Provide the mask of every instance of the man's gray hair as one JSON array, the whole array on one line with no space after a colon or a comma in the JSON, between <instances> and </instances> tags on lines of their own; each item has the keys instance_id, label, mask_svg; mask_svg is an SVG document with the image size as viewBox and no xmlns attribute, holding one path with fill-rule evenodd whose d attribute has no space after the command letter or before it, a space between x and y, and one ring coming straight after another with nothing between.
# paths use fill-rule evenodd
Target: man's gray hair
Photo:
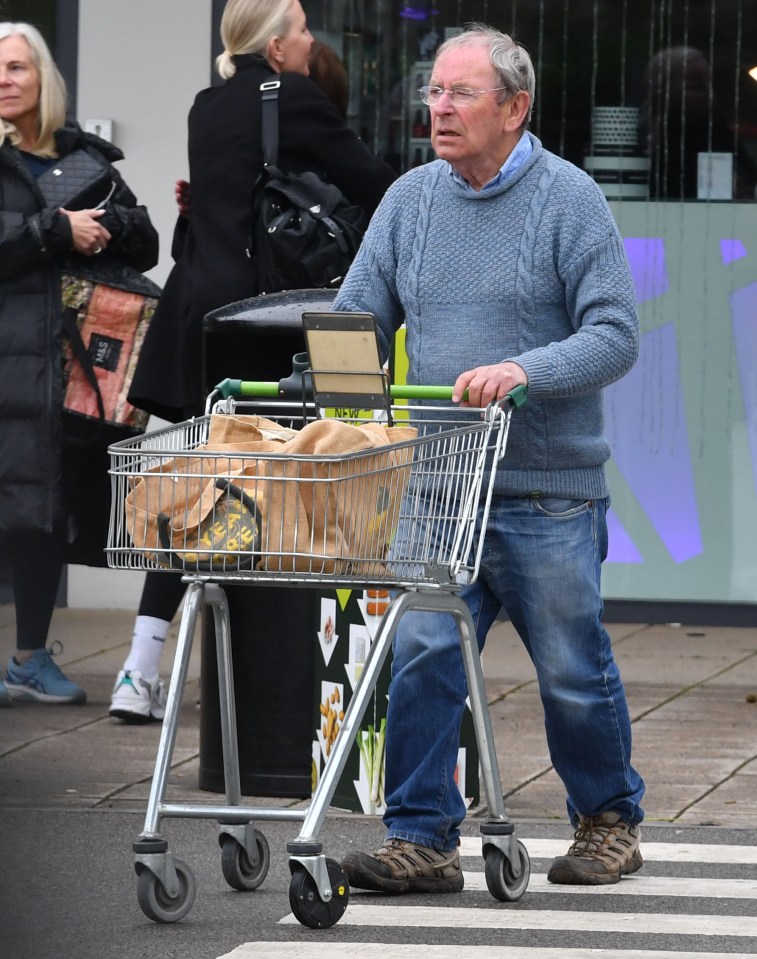
<instances>
[{"instance_id":1,"label":"man's gray hair","mask_svg":"<svg viewBox=\"0 0 757 959\"><path fill-rule=\"evenodd\" d=\"M452 48L476 44L480 44L488 48L489 58L497 79L497 84L505 88L501 101L523 90L529 94L529 109L524 122L525 127L530 121L535 94L535 73L531 59L526 49L515 41L510 36L482 23L472 23L467 25L463 32L447 39L437 50L435 59Z\"/></svg>"}]
</instances>

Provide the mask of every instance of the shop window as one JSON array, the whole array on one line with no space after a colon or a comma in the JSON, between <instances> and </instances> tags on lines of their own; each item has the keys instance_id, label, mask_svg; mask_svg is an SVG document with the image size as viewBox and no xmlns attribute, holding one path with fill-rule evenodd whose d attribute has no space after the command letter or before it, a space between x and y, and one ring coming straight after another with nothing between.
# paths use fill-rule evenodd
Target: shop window
<instances>
[{"instance_id":1,"label":"shop window","mask_svg":"<svg viewBox=\"0 0 757 959\"><path fill-rule=\"evenodd\" d=\"M651 0L643 5L627 0L497 0L344 1L304 0L311 31L336 48L348 67L351 83L349 121L376 151L401 171L431 158L427 112L418 101L416 90L427 74L438 44L469 21L483 21L511 34L529 49L537 74L537 92L531 128L547 147L589 171L612 199L723 199L754 200L757 183L757 78L757 21L747 0Z\"/></svg>"}]
</instances>

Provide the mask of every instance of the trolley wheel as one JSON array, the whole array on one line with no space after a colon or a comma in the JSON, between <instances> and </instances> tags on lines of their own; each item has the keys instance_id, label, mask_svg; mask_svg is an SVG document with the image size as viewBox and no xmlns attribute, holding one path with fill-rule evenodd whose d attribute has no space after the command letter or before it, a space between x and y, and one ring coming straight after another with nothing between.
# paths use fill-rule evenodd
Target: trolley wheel
<instances>
[{"instance_id":1,"label":"trolley wheel","mask_svg":"<svg viewBox=\"0 0 757 959\"><path fill-rule=\"evenodd\" d=\"M179 883L179 891L176 898L169 896L163 884L151 870L145 867L139 868L137 884L137 897L140 907L147 918L160 923L172 923L183 919L193 905L196 894L195 877L188 865L181 860L175 859L174 863Z\"/></svg>"},{"instance_id":2,"label":"trolley wheel","mask_svg":"<svg viewBox=\"0 0 757 959\"><path fill-rule=\"evenodd\" d=\"M315 881L305 868L299 864L295 866L290 884L289 897L290 907L297 920L303 925L310 928L329 928L338 922L346 910L349 899L349 885L346 875L336 861L326 858L326 864L332 891L332 899L327 903L320 898Z\"/></svg>"},{"instance_id":3,"label":"trolley wheel","mask_svg":"<svg viewBox=\"0 0 757 959\"><path fill-rule=\"evenodd\" d=\"M520 869L520 875L516 877L513 872L510 861L501 850L494 846L486 846L484 851L485 863L485 877L487 886L491 894L501 902L513 902L519 900L526 890L530 877L530 861L528 853L524 845L518 840L516 844L519 857Z\"/></svg>"},{"instance_id":4,"label":"trolley wheel","mask_svg":"<svg viewBox=\"0 0 757 959\"><path fill-rule=\"evenodd\" d=\"M256 829L254 835L258 857L258 862L253 865L244 846L230 835L223 835L221 843L222 850L221 864L224 877L229 886L240 891L252 891L259 887L264 880L268 872L270 864L270 852L269 845L264 835Z\"/></svg>"}]
</instances>

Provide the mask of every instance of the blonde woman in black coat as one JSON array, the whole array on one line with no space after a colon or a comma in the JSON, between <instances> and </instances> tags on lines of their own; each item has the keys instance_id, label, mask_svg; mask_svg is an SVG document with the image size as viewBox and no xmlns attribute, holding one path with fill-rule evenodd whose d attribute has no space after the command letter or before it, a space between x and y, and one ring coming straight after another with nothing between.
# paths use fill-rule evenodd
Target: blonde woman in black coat
<instances>
[{"instance_id":1,"label":"blonde woman in black coat","mask_svg":"<svg viewBox=\"0 0 757 959\"><path fill-rule=\"evenodd\" d=\"M201 322L209 311L256 294L247 253L251 229L251 200L255 183L262 168L260 83L278 76L281 82L279 93L279 166L287 173L320 172L370 216L395 176L391 168L375 157L347 125L326 95L309 77L308 58L313 41L299 0L228 0L220 27L225 48L216 65L226 83L200 91L189 114L188 134L191 205L182 252L167 281L161 301L143 347L130 398L138 406L170 421L179 421L204 409ZM222 376L235 376L229 369Z\"/></svg>"},{"instance_id":2,"label":"blonde woman in black coat","mask_svg":"<svg viewBox=\"0 0 757 959\"><path fill-rule=\"evenodd\" d=\"M395 176L391 167L376 158L348 126L328 96L308 77L312 38L299 0L228 0L220 25L224 49L216 64L224 83L198 93L188 119L189 179L191 183L191 215L180 219L177 230L183 241L177 258L143 346L129 399L135 405L169 421L180 421L204 411L205 375L212 384L227 376L251 379L249 354L242 350L216 358L203 371L202 322L207 312L257 294L246 252L251 232L253 188L262 168L260 83L279 78L279 165L286 173L317 172L333 183L370 217ZM179 577L157 573L147 575L130 651L116 680L110 714L130 723L163 718L163 694L157 672L164 639L184 591ZM270 366L266 378L276 379L288 372Z\"/></svg>"},{"instance_id":3,"label":"blonde woman in black coat","mask_svg":"<svg viewBox=\"0 0 757 959\"><path fill-rule=\"evenodd\" d=\"M72 561L71 548L96 554L95 561L103 566L107 513L97 542L82 543L94 511L91 500L83 510L76 494L95 465L107 489L107 454L67 449L62 443L63 367L61 351L61 272L67 256L97 257L101 254L142 271L156 265L159 239L146 214L111 163L123 155L113 145L83 132L76 122L67 119L65 84L40 33L28 24L3 22L0 29L0 546L12 569L18 649L9 662L4 684L0 681L0 705L8 705L12 698L51 703L81 703L86 692L63 675L46 648L63 562ZM115 189L104 209L73 212L48 206L36 180L62 156L84 149L106 169Z\"/></svg>"}]
</instances>

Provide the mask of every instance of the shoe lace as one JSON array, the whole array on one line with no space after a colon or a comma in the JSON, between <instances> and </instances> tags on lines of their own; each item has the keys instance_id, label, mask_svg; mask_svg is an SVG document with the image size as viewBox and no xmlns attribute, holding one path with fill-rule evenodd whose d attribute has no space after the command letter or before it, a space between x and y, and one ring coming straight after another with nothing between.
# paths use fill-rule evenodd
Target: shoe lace
<instances>
[{"instance_id":1,"label":"shoe lace","mask_svg":"<svg viewBox=\"0 0 757 959\"><path fill-rule=\"evenodd\" d=\"M393 837L387 837L382 845L367 857L368 863L357 862L356 867L359 874L397 881L440 881L434 883L440 889L462 888L463 879L459 856L457 849L450 853L442 853L428 847L418 845L412 842ZM367 888L375 888L372 884Z\"/></svg>"},{"instance_id":2,"label":"shoe lace","mask_svg":"<svg viewBox=\"0 0 757 959\"><path fill-rule=\"evenodd\" d=\"M374 853L375 858L386 861L401 858L404 852L404 842L393 838L387 838L379 849Z\"/></svg>"},{"instance_id":3,"label":"shoe lace","mask_svg":"<svg viewBox=\"0 0 757 959\"><path fill-rule=\"evenodd\" d=\"M52 657L60 655L64 650L63 643L58 639L52 641L49 647L47 647L47 651L50 655Z\"/></svg>"},{"instance_id":4,"label":"shoe lace","mask_svg":"<svg viewBox=\"0 0 757 959\"><path fill-rule=\"evenodd\" d=\"M39 661L39 671L57 679L65 679L64 675L56 663L54 662L53 657L61 654L65 648L60 640L55 640L45 649L46 656Z\"/></svg>"},{"instance_id":5,"label":"shoe lace","mask_svg":"<svg viewBox=\"0 0 757 959\"><path fill-rule=\"evenodd\" d=\"M622 830L623 824L621 820L611 823L599 817L586 817L581 820L574 833L574 840L572 847L573 854L593 854L599 852L611 837L617 837Z\"/></svg>"},{"instance_id":6,"label":"shoe lace","mask_svg":"<svg viewBox=\"0 0 757 959\"><path fill-rule=\"evenodd\" d=\"M410 868L419 875L423 872L424 868L435 868L446 864L451 854L442 853L428 847L423 847L416 844L392 837L386 839L381 848L374 854L376 858L388 864L393 862L402 864L406 868Z\"/></svg>"}]
</instances>

